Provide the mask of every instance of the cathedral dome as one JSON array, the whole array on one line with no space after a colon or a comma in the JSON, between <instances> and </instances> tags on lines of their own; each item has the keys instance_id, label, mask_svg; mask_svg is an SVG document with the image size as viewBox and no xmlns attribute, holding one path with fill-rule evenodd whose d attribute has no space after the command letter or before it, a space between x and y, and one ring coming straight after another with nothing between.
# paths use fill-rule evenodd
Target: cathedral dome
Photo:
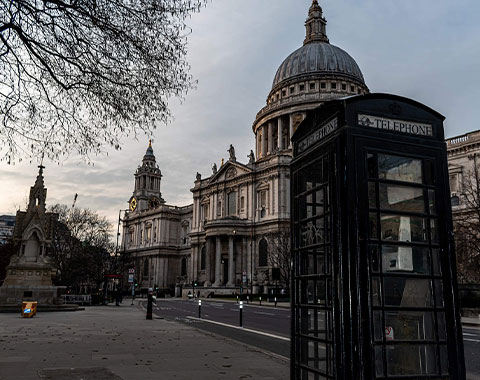
<instances>
[{"instance_id":1,"label":"cathedral dome","mask_svg":"<svg viewBox=\"0 0 480 380\"><path fill-rule=\"evenodd\" d=\"M272 89L282 85L283 82L299 77L311 76L317 78L322 78L322 76L329 76L333 75L356 81L365 84L362 72L353 58L345 51L327 42L319 41L313 41L306 44L289 55L283 62L278 69L273 82Z\"/></svg>"}]
</instances>

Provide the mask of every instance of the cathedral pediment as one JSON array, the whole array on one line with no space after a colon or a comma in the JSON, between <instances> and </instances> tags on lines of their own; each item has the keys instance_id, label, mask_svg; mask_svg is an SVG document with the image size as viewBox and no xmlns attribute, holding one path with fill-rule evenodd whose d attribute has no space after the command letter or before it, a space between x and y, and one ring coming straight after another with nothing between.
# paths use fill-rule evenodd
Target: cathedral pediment
<instances>
[{"instance_id":1,"label":"cathedral pediment","mask_svg":"<svg viewBox=\"0 0 480 380\"><path fill-rule=\"evenodd\" d=\"M212 176L209 181L209 184L222 182L224 181L228 181L252 172L252 169L240 163L231 161L227 161L223 166L221 166L217 173Z\"/></svg>"}]
</instances>

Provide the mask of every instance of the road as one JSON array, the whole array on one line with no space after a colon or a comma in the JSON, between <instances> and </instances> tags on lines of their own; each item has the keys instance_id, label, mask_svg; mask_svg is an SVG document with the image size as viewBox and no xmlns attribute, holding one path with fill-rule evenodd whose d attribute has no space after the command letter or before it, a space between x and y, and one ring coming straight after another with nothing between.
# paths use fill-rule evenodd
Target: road
<instances>
[{"instance_id":1,"label":"road","mask_svg":"<svg viewBox=\"0 0 480 380\"><path fill-rule=\"evenodd\" d=\"M177 320L184 323L193 324L200 329L221 335L275 354L288 360L290 353L290 345L289 341L291 316L289 309L249 305L244 303L243 316L243 329L229 327L239 325L239 308L237 304L231 302L202 300L202 307L201 314L203 321L198 321L198 301L189 300L170 299L172 300L158 300L156 306L154 304L154 313L159 317ZM480 380L480 328L470 327L463 327L466 366L469 380Z\"/></svg>"}]
</instances>

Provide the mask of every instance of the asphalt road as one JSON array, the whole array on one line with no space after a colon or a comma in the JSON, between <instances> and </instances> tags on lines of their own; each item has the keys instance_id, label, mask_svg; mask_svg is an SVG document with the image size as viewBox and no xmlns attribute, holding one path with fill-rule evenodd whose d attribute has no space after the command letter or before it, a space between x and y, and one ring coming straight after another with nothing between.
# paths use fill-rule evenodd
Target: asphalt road
<instances>
[{"instance_id":1,"label":"asphalt road","mask_svg":"<svg viewBox=\"0 0 480 380\"><path fill-rule=\"evenodd\" d=\"M244 304L243 315L243 329L229 327L224 325L239 326L239 308L237 304L231 302L202 300L202 307L201 314L203 321L198 321L198 301L173 299L171 300L158 300L154 308L154 315L186 323L193 324L200 329L224 336L275 354L288 360L290 353L290 344L289 339L291 318L289 309L256 306ZM468 380L480 380L480 328L463 327L464 338L465 356ZM207 320L216 322L218 323L207 322ZM252 332L247 330L256 330Z\"/></svg>"}]
</instances>

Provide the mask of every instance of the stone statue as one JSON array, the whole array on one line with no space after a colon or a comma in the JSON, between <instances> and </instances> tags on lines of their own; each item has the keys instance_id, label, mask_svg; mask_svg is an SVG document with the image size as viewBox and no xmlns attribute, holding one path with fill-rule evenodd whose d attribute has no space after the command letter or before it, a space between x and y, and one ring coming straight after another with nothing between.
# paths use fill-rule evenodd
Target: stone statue
<instances>
[{"instance_id":1,"label":"stone statue","mask_svg":"<svg viewBox=\"0 0 480 380\"><path fill-rule=\"evenodd\" d=\"M229 160L234 161L236 161L235 150L232 144L230 144L230 148L226 151L229 152L230 158L229 156Z\"/></svg>"},{"instance_id":2,"label":"stone statue","mask_svg":"<svg viewBox=\"0 0 480 380\"><path fill-rule=\"evenodd\" d=\"M201 180L201 175L198 171L196 175L196 180L199 181Z\"/></svg>"},{"instance_id":3,"label":"stone statue","mask_svg":"<svg viewBox=\"0 0 480 380\"><path fill-rule=\"evenodd\" d=\"M214 175L217 173L217 166L215 162L212 167L213 176Z\"/></svg>"},{"instance_id":4,"label":"stone statue","mask_svg":"<svg viewBox=\"0 0 480 380\"><path fill-rule=\"evenodd\" d=\"M255 160L255 158L253 150L251 150L249 155L246 156L250 159L249 160L248 164L253 164Z\"/></svg>"},{"instance_id":5,"label":"stone statue","mask_svg":"<svg viewBox=\"0 0 480 380\"><path fill-rule=\"evenodd\" d=\"M221 166L225 165L224 164L224 158L222 158L221 161Z\"/></svg>"}]
</instances>

